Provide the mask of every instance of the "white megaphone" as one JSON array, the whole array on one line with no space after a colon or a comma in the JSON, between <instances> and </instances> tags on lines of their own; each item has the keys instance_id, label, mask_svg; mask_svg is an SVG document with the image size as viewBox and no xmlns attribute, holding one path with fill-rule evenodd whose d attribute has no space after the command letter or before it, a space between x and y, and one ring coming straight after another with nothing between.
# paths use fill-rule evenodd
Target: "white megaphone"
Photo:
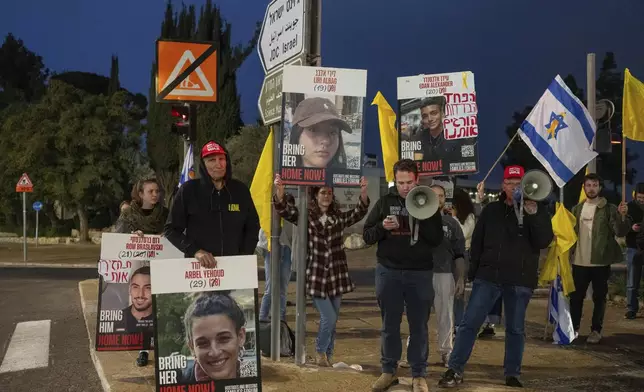
<instances>
[{"instance_id":1,"label":"white megaphone","mask_svg":"<svg viewBox=\"0 0 644 392\"><path fill-rule=\"evenodd\" d=\"M429 186L415 186L408 194L405 200L406 208L410 216L419 220L424 220L429 218L435 214L439 207L439 201L434 191Z\"/></svg>"},{"instance_id":2,"label":"white megaphone","mask_svg":"<svg viewBox=\"0 0 644 392\"><path fill-rule=\"evenodd\" d=\"M523 196L526 199L534 201L541 201L547 198L552 191L553 186L549 175L541 170L531 170L526 172L522 180L520 185Z\"/></svg>"}]
</instances>

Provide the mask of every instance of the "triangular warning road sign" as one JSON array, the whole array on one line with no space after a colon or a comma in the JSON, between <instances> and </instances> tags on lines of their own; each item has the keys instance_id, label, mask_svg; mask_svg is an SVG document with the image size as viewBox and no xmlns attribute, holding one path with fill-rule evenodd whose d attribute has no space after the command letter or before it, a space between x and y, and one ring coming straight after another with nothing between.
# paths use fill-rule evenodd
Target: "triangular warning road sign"
<instances>
[{"instance_id":1,"label":"triangular warning road sign","mask_svg":"<svg viewBox=\"0 0 644 392\"><path fill-rule=\"evenodd\" d=\"M16 185L16 192L33 192L33 184L30 179L27 173L23 173L21 177Z\"/></svg>"},{"instance_id":2,"label":"triangular warning road sign","mask_svg":"<svg viewBox=\"0 0 644 392\"><path fill-rule=\"evenodd\" d=\"M28 173L23 173L23 174L17 184L17 186L26 187L33 187L33 184L27 174Z\"/></svg>"},{"instance_id":3,"label":"triangular warning road sign","mask_svg":"<svg viewBox=\"0 0 644 392\"><path fill-rule=\"evenodd\" d=\"M180 83L178 87L171 91L168 95L175 95L198 96L209 97L214 95L214 91L203 72L200 66L196 68L194 72L197 76L198 81L190 80L190 74ZM165 89L170 83L174 81L181 72L196 60L191 50L185 50L183 54L177 63L161 90Z\"/></svg>"}]
</instances>

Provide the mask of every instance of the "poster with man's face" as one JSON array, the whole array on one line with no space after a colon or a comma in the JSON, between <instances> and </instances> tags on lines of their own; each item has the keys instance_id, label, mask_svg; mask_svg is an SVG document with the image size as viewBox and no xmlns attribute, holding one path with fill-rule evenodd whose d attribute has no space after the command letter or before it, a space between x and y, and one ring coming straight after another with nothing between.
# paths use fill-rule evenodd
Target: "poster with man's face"
<instances>
[{"instance_id":1,"label":"poster with man's face","mask_svg":"<svg viewBox=\"0 0 644 392\"><path fill-rule=\"evenodd\" d=\"M363 142L363 113L367 71L361 70L299 66L285 66L283 73L283 101L279 174L285 184L339 187L354 187L359 185L362 172Z\"/></svg>"},{"instance_id":2,"label":"poster with man's face","mask_svg":"<svg viewBox=\"0 0 644 392\"><path fill-rule=\"evenodd\" d=\"M401 158L411 159L417 162L420 174L427 176L444 176L474 174L478 172L478 128L476 96L473 72L468 71L453 73L399 77L397 81L398 87L398 103L400 138L400 152Z\"/></svg>"},{"instance_id":3,"label":"poster with man's face","mask_svg":"<svg viewBox=\"0 0 644 392\"><path fill-rule=\"evenodd\" d=\"M99 293L97 314L96 351L121 351L150 349L153 345L153 312L152 303L150 261L155 259L183 257L183 254L165 239L155 235L142 236L126 234L103 233L101 245L101 256L98 263L99 281Z\"/></svg>"},{"instance_id":4,"label":"poster with man's face","mask_svg":"<svg viewBox=\"0 0 644 392\"><path fill-rule=\"evenodd\" d=\"M217 268L203 268L193 259L160 260L152 263L152 279L155 325L156 381L157 391L189 391L254 392L261 391L261 373L258 344L259 321L258 316L258 299L257 256L235 256L231 257L217 257Z\"/></svg>"}]
</instances>

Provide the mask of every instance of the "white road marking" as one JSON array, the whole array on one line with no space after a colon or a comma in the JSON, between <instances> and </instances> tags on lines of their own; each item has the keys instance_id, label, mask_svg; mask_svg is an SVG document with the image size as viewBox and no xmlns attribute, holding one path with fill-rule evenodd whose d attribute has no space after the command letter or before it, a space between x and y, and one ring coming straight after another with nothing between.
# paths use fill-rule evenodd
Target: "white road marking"
<instances>
[{"instance_id":1,"label":"white road marking","mask_svg":"<svg viewBox=\"0 0 644 392\"><path fill-rule=\"evenodd\" d=\"M0 373L5 373L31 369L47 367L49 363L49 356L50 334L51 320L34 321L22 322L17 324L0 368Z\"/></svg>"}]
</instances>

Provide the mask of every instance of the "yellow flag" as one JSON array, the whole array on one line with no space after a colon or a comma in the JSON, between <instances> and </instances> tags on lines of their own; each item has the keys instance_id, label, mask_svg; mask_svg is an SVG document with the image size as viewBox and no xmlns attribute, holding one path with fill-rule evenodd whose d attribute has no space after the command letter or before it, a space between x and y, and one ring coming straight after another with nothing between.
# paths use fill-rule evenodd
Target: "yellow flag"
<instances>
[{"instance_id":1,"label":"yellow flag","mask_svg":"<svg viewBox=\"0 0 644 392\"><path fill-rule=\"evenodd\" d=\"M398 137L398 133L395 126L396 118L396 114L379 90L371 105L378 105L378 114L381 142L386 179L387 182L394 181L393 166L398 160L398 150L399 146Z\"/></svg>"},{"instance_id":2,"label":"yellow flag","mask_svg":"<svg viewBox=\"0 0 644 392\"><path fill-rule=\"evenodd\" d=\"M580 204L585 201L586 197L585 198L585 193L583 184L582 182L581 191L580 189L579 204ZM589 169L587 165L585 172L586 175L590 174L589 173Z\"/></svg>"},{"instance_id":3,"label":"yellow flag","mask_svg":"<svg viewBox=\"0 0 644 392\"><path fill-rule=\"evenodd\" d=\"M268 242L270 251L271 217L272 209L272 202L271 198L272 194L273 174L273 132L272 126L261 155L251 184L250 191L252 198L259 216L260 225L269 240Z\"/></svg>"},{"instance_id":4,"label":"yellow flag","mask_svg":"<svg viewBox=\"0 0 644 392\"><path fill-rule=\"evenodd\" d=\"M623 136L636 141L644 141L644 83L632 76L628 68L625 69L622 112L623 118L622 122L623 130Z\"/></svg>"},{"instance_id":5,"label":"yellow flag","mask_svg":"<svg viewBox=\"0 0 644 392\"><path fill-rule=\"evenodd\" d=\"M576 223L576 219L574 215L564 207L562 203L557 203L557 210L551 221L552 223L555 239L550 248L539 278L539 283L542 285L555 280L558 273L561 277L564 295L568 295L575 290L569 258L569 251L577 240L577 236L574 227Z\"/></svg>"}]
</instances>

